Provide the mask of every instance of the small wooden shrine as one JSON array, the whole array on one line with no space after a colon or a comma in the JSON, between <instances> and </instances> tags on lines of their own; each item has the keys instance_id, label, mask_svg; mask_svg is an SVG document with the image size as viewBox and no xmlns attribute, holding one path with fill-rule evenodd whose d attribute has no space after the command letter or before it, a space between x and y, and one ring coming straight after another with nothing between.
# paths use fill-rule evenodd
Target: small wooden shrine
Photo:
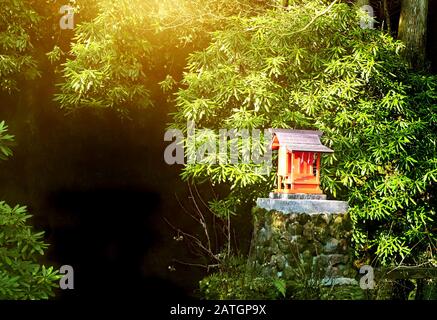
<instances>
[{"instance_id":1,"label":"small wooden shrine","mask_svg":"<svg viewBox=\"0 0 437 320\"><path fill-rule=\"evenodd\" d=\"M322 194L320 187L320 161L322 153L331 153L334 151L320 143L320 137L324 134L320 131L306 130L278 129L270 129L272 136L271 150L278 150L278 154L277 189L273 192L285 194Z\"/></svg>"}]
</instances>

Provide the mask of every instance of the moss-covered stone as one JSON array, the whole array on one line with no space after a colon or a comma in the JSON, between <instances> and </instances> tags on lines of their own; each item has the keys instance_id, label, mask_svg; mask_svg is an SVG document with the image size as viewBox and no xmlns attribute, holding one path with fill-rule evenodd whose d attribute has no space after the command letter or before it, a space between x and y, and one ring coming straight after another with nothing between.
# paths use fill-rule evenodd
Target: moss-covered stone
<instances>
[{"instance_id":1,"label":"moss-covered stone","mask_svg":"<svg viewBox=\"0 0 437 320\"><path fill-rule=\"evenodd\" d=\"M255 225L251 259L268 270L264 271L270 275L281 274L282 277L289 278L295 277L294 269L308 269L310 273L317 271L323 278L356 278L357 272L352 264L350 244L351 225L348 213L325 213L315 214L293 213L287 214L277 211L271 211L258 208L253 210Z\"/></svg>"}]
</instances>

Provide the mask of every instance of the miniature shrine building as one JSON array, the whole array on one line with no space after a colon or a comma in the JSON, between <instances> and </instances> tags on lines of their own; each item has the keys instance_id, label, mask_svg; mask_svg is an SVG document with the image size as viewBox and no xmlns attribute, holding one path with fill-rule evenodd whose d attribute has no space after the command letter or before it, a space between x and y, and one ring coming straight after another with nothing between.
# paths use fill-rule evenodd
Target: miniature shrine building
<instances>
[{"instance_id":1,"label":"miniature shrine building","mask_svg":"<svg viewBox=\"0 0 437 320\"><path fill-rule=\"evenodd\" d=\"M322 153L331 153L334 151L320 143L320 137L324 134L320 131L306 130L278 129L270 129L272 136L271 150L278 150L277 188L274 192L286 194L322 194L320 187L320 161Z\"/></svg>"}]
</instances>

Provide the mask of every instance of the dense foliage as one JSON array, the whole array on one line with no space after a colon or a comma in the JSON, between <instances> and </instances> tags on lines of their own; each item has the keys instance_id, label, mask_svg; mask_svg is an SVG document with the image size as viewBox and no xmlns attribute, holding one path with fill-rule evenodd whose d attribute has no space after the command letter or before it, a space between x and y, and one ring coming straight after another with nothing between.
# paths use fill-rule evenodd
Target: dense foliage
<instances>
[{"instance_id":1,"label":"dense foliage","mask_svg":"<svg viewBox=\"0 0 437 320\"><path fill-rule=\"evenodd\" d=\"M137 106L148 106L150 102L147 89L147 80L144 72L147 68L146 62L150 52L150 44L147 38L148 31L143 26L148 24L146 17L143 13L147 11L147 2L137 1L134 6L125 2L101 1L102 13L91 22L84 22L78 26L73 40L76 42L71 51L75 59L67 61L64 67L65 76L70 80L61 87L62 93L56 97L62 108L76 108L83 107L128 109L127 104L133 104Z\"/></svg>"},{"instance_id":2,"label":"dense foliage","mask_svg":"<svg viewBox=\"0 0 437 320\"><path fill-rule=\"evenodd\" d=\"M56 285L59 278L57 271L50 267L39 264L39 260L48 246L42 239L44 232L36 232L27 224L27 220L31 217L27 212L25 207L16 206L12 208L4 202L0 202L0 300L47 299L54 295L53 290Z\"/></svg>"},{"instance_id":3,"label":"dense foliage","mask_svg":"<svg viewBox=\"0 0 437 320\"><path fill-rule=\"evenodd\" d=\"M10 156L12 155L12 151L10 147L14 140L14 138L12 135L8 134L8 127L3 120L0 123L0 158L1 160L5 160Z\"/></svg>"},{"instance_id":4,"label":"dense foliage","mask_svg":"<svg viewBox=\"0 0 437 320\"><path fill-rule=\"evenodd\" d=\"M132 109L152 106L151 92L161 79L162 88L171 89L174 82L172 75L176 76L172 66L178 54L185 55L186 48L201 48L208 37L208 31L222 28L231 14L254 14L258 8L268 3L261 2L252 7L249 6L250 1L225 2L221 1L145 1L137 0L109 1L97 1L98 8L94 18L76 26L71 49L62 68L63 79L60 92L56 98L62 108L75 110L81 108L106 108L113 109L126 116ZM58 46L48 56L53 60L60 60L62 52ZM168 77L160 79L154 77L155 73L162 73L161 69L168 73Z\"/></svg>"},{"instance_id":5,"label":"dense foliage","mask_svg":"<svg viewBox=\"0 0 437 320\"><path fill-rule=\"evenodd\" d=\"M293 270L293 276L286 280L280 277L265 274L260 266L251 263L247 263L246 259L239 257L232 257L223 263L221 272L214 273L205 278L200 281L200 292L204 298L213 300L240 299L256 300L261 299L265 300L278 299L307 300L360 300L365 298L365 292L356 285L330 286L326 286L322 285L322 275L303 263Z\"/></svg>"},{"instance_id":6,"label":"dense foliage","mask_svg":"<svg viewBox=\"0 0 437 320\"><path fill-rule=\"evenodd\" d=\"M18 1L0 0L1 13L0 18L0 90L11 92L18 89L17 82L23 79L34 79L39 75L33 44L30 38L36 34L40 17L30 5L27 1Z\"/></svg>"},{"instance_id":7,"label":"dense foliage","mask_svg":"<svg viewBox=\"0 0 437 320\"><path fill-rule=\"evenodd\" d=\"M47 299L54 294L53 289L57 285L56 280L59 280L58 272L51 267L46 268L44 265L39 264L39 260L48 246L42 239L44 232L36 232L27 224L27 220L31 217L28 213L25 207L17 206L11 207L2 200L0 203L0 300L8 299L12 300L33 299ZM0 124L0 159L5 159L13 154L10 147L14 137L7 132L7 127L3 120Z\"/></svg>"},{"instance_id":8,"label":"dense foliage","mask_svg":"<svg viewBox=\"0 0 437 320\"><path fill-rule=\"evenodd\" d=\"M35 232L28 223L29 215L26 208L18 205L13 208L3 201L0 201L0 300L47 299L54 295L54 289L59 278L58 272L51 267L46 267L39 262L48 246L43 240L43 232ZM37 59L37 54L34 45L38 38L41 16L36 12L35 1L11 1L1 0L0 4L2 11L0 18L0 90L10 94L20 90L23 81L37 79L41 74ZM8 126L1 120L0 125L0 160L5 160L12 155L11 147L14 142L14 136L8 133Z\"/></svg>"},{"instance_id":9,"label":"dense foliage","mask_svg":"<svg viewBox=\"0 0 437 320\"><path fill-rule=\"evenodd\" d=\"M211 45L207 49L191 54L183 82L184 87L177 95L178 110L175 116L175 126L185 128L187 120L195 121L197 127L214 129L217 136L219 128L282 128L321 129L325 134L322 142L335 150L335 154L322 158L322 187L333 196L349 201L354 225L354 239L357 251L370 258L376 256L381 264L397 262L436 262L432 254L437 240L432 228L436 227L434 191L437 178L436 136L437 78L410 70L400 54L404 45L379 30L361 30L357 11L345 4L336 4L329 8L314 1L309 1L304 5L291 7L289 11L275 10L256 17L246 18L236 17L226 30L215 32ZM254 166L243 164L228 164L198 163L186 165L183 174L184 178L205 179L230 185L233 191L226 202L250 193L253 197L265 195L265 189L273 189L274 176L254 175Z\"/></svg>"},{"instance_id":10,"label":"dense foliage","mask_svg":"<svg viewBox=\"0 0 437 320\"><path fill-rule=\"evenodd\" d=\"M203 297L207 299L215 300L238 299L279 299L285 295L285 288L283 282L279 279L261 274L261 270L247 266L244 258L233 257L222 263L223 270L218 273L214 273L200 281L200 291Z\"/></svg>"}]
</instances>

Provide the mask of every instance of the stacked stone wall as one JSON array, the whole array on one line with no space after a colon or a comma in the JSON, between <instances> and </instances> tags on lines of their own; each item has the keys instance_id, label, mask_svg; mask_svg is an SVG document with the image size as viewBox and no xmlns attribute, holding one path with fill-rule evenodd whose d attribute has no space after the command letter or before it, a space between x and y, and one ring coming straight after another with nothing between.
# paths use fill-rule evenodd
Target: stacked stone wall
<instances>
[{"instance_id":1,"label":"stacked stone wall","mask_svg":"<svg viewBox=\"0 0 437 320\"><path fill-rule=\"evenodd\" d=\"M285 213L273 210L269 211L256 207L253 211L255 223L251 249L251 260L261 266L265 274L287 278L296 277L296 271L303 268L312 273L314 277L320 277L327 285L334 284L356 284L357 271L353 266L353 253L350 246L350 241L352 233L352 227L348 213Z\"/></svg>"}]
</instances>

